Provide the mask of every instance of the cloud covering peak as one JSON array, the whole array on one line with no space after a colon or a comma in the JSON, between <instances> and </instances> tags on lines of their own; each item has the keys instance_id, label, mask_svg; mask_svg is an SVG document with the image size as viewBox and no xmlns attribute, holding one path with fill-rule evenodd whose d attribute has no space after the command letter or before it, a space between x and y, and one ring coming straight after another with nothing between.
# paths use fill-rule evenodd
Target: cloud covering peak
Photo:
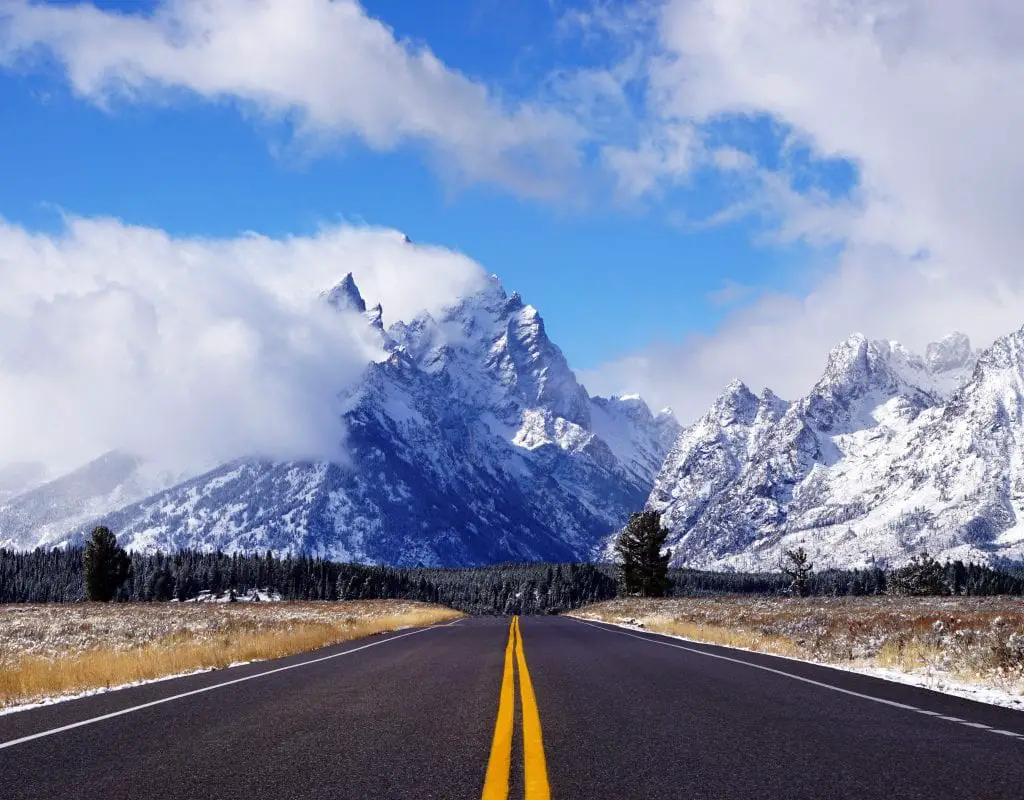
<instances>
[{"instance_id":1,"label":"cloud covering peak","mask_svg":"<svg viewBox=\"0 0 1024 800\"><path fill-rule=\"evenodd\" d=\"M382 351L364 316L333 308L319 296L351 271L363 290L396 318L437 309L481 284L485 275L472 260L444 249L411 244L395 231L343 226L324 229L312 236L275 239L250 234L230 239L177 238L158 230L126 225L114 219L71 218L59 235L36 234L0 221L0 449L6 461L41 462L59 471L75 466L107 450L120 448L179 469L198 468L242 455L343 460L343 437L338 397Z\"/></svg>"}]
</instances>

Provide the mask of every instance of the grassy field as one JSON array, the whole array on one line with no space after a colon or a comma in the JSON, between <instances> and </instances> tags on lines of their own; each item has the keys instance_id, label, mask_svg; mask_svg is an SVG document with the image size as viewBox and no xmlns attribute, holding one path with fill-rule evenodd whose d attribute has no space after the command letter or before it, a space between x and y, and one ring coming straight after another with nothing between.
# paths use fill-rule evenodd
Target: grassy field
<instances>
[{"instance_id":1,"label":"grassy field","mask_svg":"<svg viewBox=\"0 0 1024 800\"><path fill-rule=\"evenodd\" d=\"M235 663L285 656L382 632L451 620L463 615L451 609L414 602L381 600L324 603L196 603L0 605L0 708L96 689L100 689L204 669L225 667Z\"/></svg>"},{"instance_id":2,"label":"grassy field","mask_svg":"<svg viewBox=\"0 0 1024 800\"><path fill-rule=\"evenodd\" d=\"M1024 697L1024 601L1018 598L931 597L927 598L871 597L843 598L811 598L717 597L711 598L619 599L589 606L572 613L576 616L609 622L641 624L645 629L705 642L856 668L892 670L929 679L923 683L940 689L947 679L989 687Z\"/></svg>"}]
</instances>

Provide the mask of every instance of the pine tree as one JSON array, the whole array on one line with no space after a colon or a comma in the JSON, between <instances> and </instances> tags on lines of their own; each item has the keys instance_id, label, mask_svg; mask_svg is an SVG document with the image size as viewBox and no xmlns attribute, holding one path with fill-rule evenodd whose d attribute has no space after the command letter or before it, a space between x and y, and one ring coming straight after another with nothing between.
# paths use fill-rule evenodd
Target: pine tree
<instances>
[{"instance_id":1,"label":"pine tree","mask_svg":"<svg viewBox=\"0 0 1024 800\"><path fill-rule=\"evenodd\" d=\"M803 547L799 547L794 550L784 550L786 562L781 565L782 571L790 580L790 591L800 597L807 597L810 592L810 581L813 565L809 563L807 554Z\"/></svg>"},{"instance_id":2,"label":"pine tree","mask_svg":"<svg viewBox=\"0 0 1024 800\"><path fill-rule=\"evenodd\" d=\"M669 532L661 526L661 513L654 511L644 511L632 515L617 539L614 548L617 558L621 586L624 594L651 597L662 597L672 585L666 574L672 551L661 552Z\"/></svg>"},{"instance_id":3,"label":"pine tree","mask_svg":"<svg viewBox=\"0 0 1024 800\"><path fill-rule=\"evenodd\" d=\"M922 552L919 556L914 557L907 565L894 571L891 576L889 589L892 594L909 596L938 595L948 594L950 590L947 586L944 568L926 552Z\"/></svg>"},{"instance_id":4,"label":"pine tree","mask_svg":"<svg viewBox=\"0 0 1024 800\"><path fill-rule=\"evenodd\" d=\"M106 526L99 526L92 531L91 537L83 552L84 580L87 600L109 602L129 577L131 570L131 561L126 551L118 546L115 535Z\"/></svg>"}]
</instances>

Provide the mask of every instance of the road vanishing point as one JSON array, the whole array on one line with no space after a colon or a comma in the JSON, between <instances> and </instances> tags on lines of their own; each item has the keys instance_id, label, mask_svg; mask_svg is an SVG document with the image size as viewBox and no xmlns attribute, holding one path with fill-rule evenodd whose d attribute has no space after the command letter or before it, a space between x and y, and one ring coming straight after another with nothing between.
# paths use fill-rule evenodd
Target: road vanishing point
<instances>
[{"instance_id":1,"label":"road vanishing point","mask_svg":"<svg viewBox=\"0 0 1024 800\"><path fill-rule=\"evenodd\" d=\"M576 800L598 798L679 799L857 798L1020 800L1024 795L1024 714L840 670L563 617L463 618L454 623L382 635L294 657L187 676L0 716L0 799L119 800L123 798L202 800L429 798Z\"/></svg>"}]
</instances>

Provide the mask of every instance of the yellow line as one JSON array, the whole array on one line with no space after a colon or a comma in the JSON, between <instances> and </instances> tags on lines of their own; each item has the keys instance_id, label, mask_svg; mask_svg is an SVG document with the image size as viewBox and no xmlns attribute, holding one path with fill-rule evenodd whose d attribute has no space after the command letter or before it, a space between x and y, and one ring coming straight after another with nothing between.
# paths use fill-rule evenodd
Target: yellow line
<instances>
[{"instance_id":1,"label":"yellow line","mask_svg":"<svg viewBox=\"0 0 1024 800\"><path fill-rule=\"evenodd\" d=\"M509 637L505 653L504 666L498 712L482 796L482 800L507 800L509 789L509 782L511 763L511 752L514 721L514 691L513 658L516 624L515 617L510 625Z\"/></svg>"},{"instance_id":2,"label":"yellow line","mask_svg":"<svg viewBox=\"0 0 1024 800\"><path fill-rule=\"evenodd\" d=\"M531 678L528 671L518 617L514 617L513 625L517 641L516 649L523 719L525 790L525 800L549 800L550 793L539 712Z\"/></svg>"}]
</instances>

